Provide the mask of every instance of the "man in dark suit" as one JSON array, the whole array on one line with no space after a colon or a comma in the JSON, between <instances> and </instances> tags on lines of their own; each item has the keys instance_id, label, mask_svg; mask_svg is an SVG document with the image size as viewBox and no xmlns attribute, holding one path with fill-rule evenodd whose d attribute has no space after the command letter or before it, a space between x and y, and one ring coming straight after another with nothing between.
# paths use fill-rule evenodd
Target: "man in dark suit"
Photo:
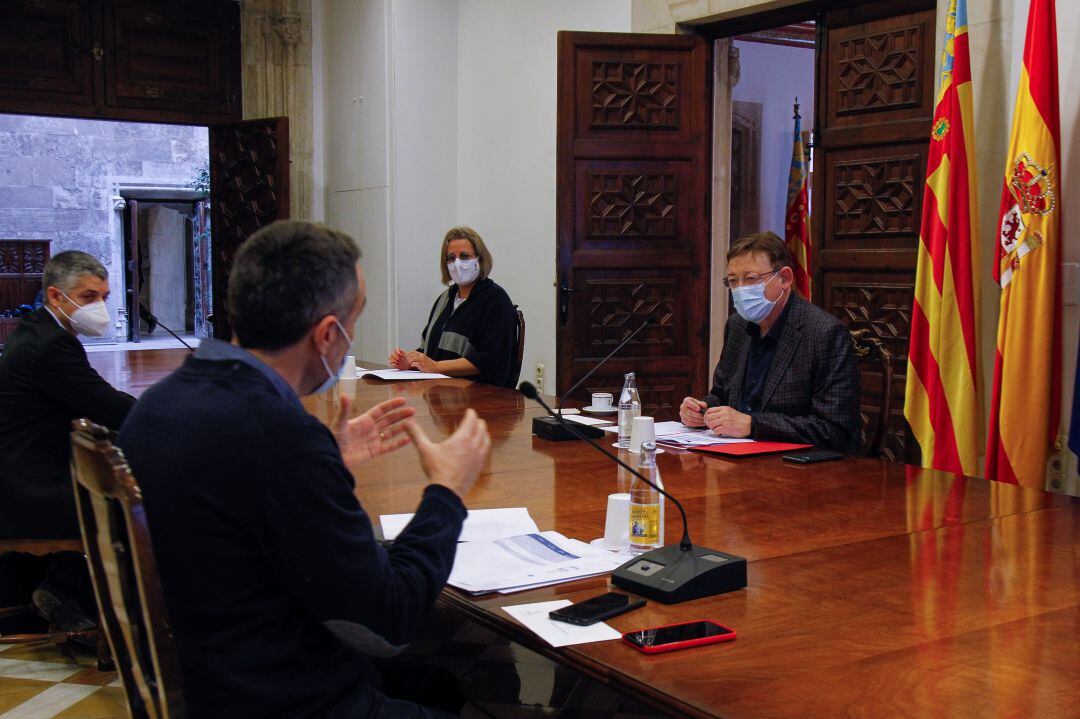
<instances>
[{"instance_id":1,"label":"man in dark suit","mask_svg":"<svg viewBox=\"0 0 1080 719\"><path fill-rule=\"evenodd\" d=\"M847 453L857 452L860 440L859 398L860 381L847 328L835 317L800 297L793 288L793 259L784 242L771 231L747 236L735 242L728 252L726 286L731 290L736 312L726 323L723 349L713 377L713 387L703 401L687 396L680 407L680 419L690 427L706 426L720 436L806 443Z\"/></svg>"},{"instance_id":2,"label":"man in dark suit","mask_svg":"<svg viewBox=\"0 0 1080 719\"><path fill-rule=\"evenodd\" d=\"M69 467L71 419L85 417L112 428L119 428L134 403L134 398L110 386L89 364L85 350L75 335L102 336L111 324L104 302L109 294L107 271L97 259L80 251L66 251L55 255L43 270L44 305L22 319L0 355L0 537L65 539L80 537ZM94 609L85 562L80 555L63 554L54 556L48 578L34 595L35 605L57 628L69 631L88 628Z\"/></svg>"}]
</instances>

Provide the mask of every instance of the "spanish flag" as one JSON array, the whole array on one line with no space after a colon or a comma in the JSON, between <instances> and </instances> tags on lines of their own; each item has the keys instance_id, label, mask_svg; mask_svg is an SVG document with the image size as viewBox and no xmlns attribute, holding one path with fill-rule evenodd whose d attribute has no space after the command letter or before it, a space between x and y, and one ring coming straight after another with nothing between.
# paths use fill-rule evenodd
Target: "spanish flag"
<instances>
[{"instance_id":1,"label":"spanish flag","mask_svg":"<svg viewBox=\"0 0 1080 719\"><path fill-rule=\"evenodd\" d=\"M794 275L796 289L809 301L811 294L809 209L807 181L807 165L801 131L801 118L796 100L794 112L794 142L789 177L785 225L785 241L795 260Z\"/></svg>"},{"instance_id":2,"label":"spanish flag","mask_svg":"<svg viewBox=\"0 0 1080 719\"><path fill-rule=\"evenodd\" d=\"M1004 177L995 279L1002 285L986 468L988 478L1044 488L1048 458L1057 435L1060 417L1062 360L1060 259L1061 247L1059 198L1060 188L1060 138L1055 8L1054 0L1031 0L1021 74Z\"/></svg>"},{"instance_id":3,"label":"spanish flag","mask_svg":"<svg viewBox=\"0 0 1080 719\"><path fill-rule=\"evenodd\" d=\"M977 338L979 315L978 290L974 281L977 262L977 211L972 181L975 177L971 69L968 42L966 0L951 0L947 17L945 45L941 68L941 83L933 120L922 211L915 294L912 311L904 414L921 451L921 466L967 475L978 475L978 456L983 437Z\"/></svg>"}]
</instances>

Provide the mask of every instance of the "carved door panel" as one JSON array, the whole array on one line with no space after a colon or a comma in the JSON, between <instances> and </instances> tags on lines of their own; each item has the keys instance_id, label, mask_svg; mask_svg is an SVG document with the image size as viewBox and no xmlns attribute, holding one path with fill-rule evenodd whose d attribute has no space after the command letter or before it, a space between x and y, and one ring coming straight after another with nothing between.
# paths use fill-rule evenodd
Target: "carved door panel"
<instances>
[{"instance_id":1,"label":"carved door panel","mask_svg":"<svg viewBox=\"0 0 1080 719\"><path fill-rule=\"evenodd\" d=\"M204 123L238 118L240 114L239 66L239 4L215 0L189 0L183 3L139 0L104 0L104 38L106 53L104 90L106 104L111 107L126 108L128 117L144 109L151 120L164 110L175 117L191 116L191 121Z\"/></svg>"},{"instance_id":2,"label":"carved door panel","mask_svg":"<svg viewBox=\"0 0 1080 719\"><path fill-rule=\"evenodd\" d=\"M559 38L557 164L557 393L562 394L650 316L658 322L644 330L575 394L578 399L596 391L620 392L624 372L637 371L645 413L664 420L676 416L683 395L705 392L708 356L709 259L708 174L710 163L710 49L705 40L697 37L561 32Z\"/></svg>"},{"instance_id":3,"label":"carved door panel","mask_svg":"<svg viewBox=\"0 0 1080 719\"><path fill-rule=\"evenodd\" d=\"M128 326L128 341L137 343L141 341L141 327L140 322L142 282L142 260L140 256L138 215L139 211L139 202L135 200L127 200L125 208L125 236L126 244L125 281L126 293L125 302L127 310Z\"/></svg>"},{"instance_id":4,"label":"carved door panel","mask_svg":"<svg viewBox=\"0 0 1080 719\"><path fill-rule=\"evenodd\" d=\"M17 0L3 4L3 20L0 24L0 99L6 107L10 101L19 108L31 106L45 113L55 106L63 107L72 104L88 106L93 104L94 82L93 78L94 56L90 0L52 0L45 2L30 0Z\"/></svg>"},{"instance_id":5,"label":"carved door panel","mask_svg":"<svg viewBox=\"0 0 1080 719\"><path fill-rule=\"evenodd\" d=\"M815 155L814 196L815 237L819 239L815 283L824 290L815 299L853 329L868 328L893 352L895 375L891 418L887 430L886 455L896 460L904 458L906 434L903 409L910 312L913 297L920 214L934 97L935 3L924 2L925 11L909 12L918 1L904 0L906 14L889 16L891 2L878 3L825 13L826 40L819 55L819 75ZM875 417L881 401L881 376L864 371L862 401L864 416Z\"/></svg>"},{"instance_id":6,"label":"carved door panel","mask_svg":"<svg viewBox=\"0 0 1080 719\"><path fill-rule=\"evenodd\" d=\"M281 117L210 126L210 183L213 308L212 319L214 337L224 339L232 337L225 304L228 279L236 252L247 237L258 229L279 219L287 219L289 214L289 178L288 119Z\"/></svg>"}]
</instances>

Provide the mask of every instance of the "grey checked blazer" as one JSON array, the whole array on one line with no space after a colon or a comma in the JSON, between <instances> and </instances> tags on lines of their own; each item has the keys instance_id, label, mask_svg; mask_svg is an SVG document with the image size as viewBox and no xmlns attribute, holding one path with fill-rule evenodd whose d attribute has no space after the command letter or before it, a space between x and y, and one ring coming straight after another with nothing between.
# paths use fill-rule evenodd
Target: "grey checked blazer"
<instances>
[{"instance_id":1,"label":"grey checked blazer","mask_svg":"<svg viewBox=\"0 0 1080 719\"><path fill-rule=\"evenodd\" d=\"M800 442L848 453L857 453L860 442L860 379L848 330L838 319L793 293L787 317L765 380L762 411L752 413L752 439ZM712 389L704 401L710 406L737 406L744 380L751 340L745 319L735 314L726 323L722 354L714 373Z\"/></svg>"}]
</instances>

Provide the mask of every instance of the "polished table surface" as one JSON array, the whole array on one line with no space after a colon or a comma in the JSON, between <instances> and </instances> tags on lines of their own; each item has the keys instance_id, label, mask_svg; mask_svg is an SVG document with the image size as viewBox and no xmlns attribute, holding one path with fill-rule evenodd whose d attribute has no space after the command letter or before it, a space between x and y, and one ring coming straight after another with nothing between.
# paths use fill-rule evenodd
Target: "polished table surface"
<instances>
[{"instance_id":1,"label":"polished table surface","mask_svg":"<svg viewBox=\"0 0 1080 719\"><path fill-rule=\"evenodd\" d=\"M509 595L470 596L447 588L442 602L529 647L677 715L738 717L831 716L1079 716L1080 702L1080 506L1070 497L863 458L808 466L790 465L773 456L730 460L671 450L657 458L666 487L686 504L694 541L748 558L749 585L746 590L676 605L654 603L608 622L620 631L711 617L738 630L736 642L647 657L616 640L553 650L499 609L503 606L563 598L578 601L608 590L608 578L595 578ZM616 467L582 442L552 443L530 436L530 420L542 412L512 391L456 379L390 384L364 380L343 382L328 394L304 399L309 410L325 420L345 393L355 398L354 413L390 397L404 395L417 410L418 420L432 435L451 432L467 406L475 408L488 422L494 441L490 463L465 502L471 508L526 506L539 526L587 541L602 535L607 495L616 489ZM355 469L357 494L370 516L413 511L425 484L415 453L409 447ZM677 542L680 530L677 512L668 507L667 541ZM157 361L164 372L183 358L173 354Z\"/></svg>"}]
</instances>

